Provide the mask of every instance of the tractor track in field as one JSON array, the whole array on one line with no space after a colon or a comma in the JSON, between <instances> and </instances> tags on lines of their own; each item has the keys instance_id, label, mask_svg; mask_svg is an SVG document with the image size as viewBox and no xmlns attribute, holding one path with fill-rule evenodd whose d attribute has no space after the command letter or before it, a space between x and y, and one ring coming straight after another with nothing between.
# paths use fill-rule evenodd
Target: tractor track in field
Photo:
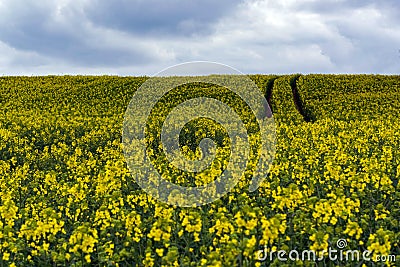
<instances>
[{"instance_id":1,"label":"tractor track in field","mask_svg":"<svg viewBox=\"0 0 400 267\"><path fill-rule=\"evenodd\" d=\"M267 101L269 108L269 110L267 116L269 118L271 118L273 113L272 100L272 95L273 89L275 85L275 81L280 77L278 76L275 77L269 80L268 81L266 86L265 97Z\"/></svg>"},{"instance_id":2,"label":"tractor track in field","mask_svg":"<svg viewBox=\"0 0 400 267\"><path fill-rule=\"evenodd\" d=\"M304 108L303 102L298 91L297 83L301 75L299 74L290 80L290 84L292 92L293 97L293 101L297 110L306 122L313 122L314 120L313 116Z\"/></svg>"},{"instance_id":3,"label":"tractor track in field","mask_svg":"<svg viewBox=\"0 0 400 267\"><path fill-rule=\"evenodd\" d=\"M266 87L266 92L265 96L267 101L271 108L271 112L272 111L272 107L271 103L273 88L274 88L275 80L276 80L280 77L278 76L277 76L273 78L268 81Z\"/></svg>"},{"instance_id":4,"label":"tractor track in field","mask_svg":"<svg viewBox=\"0 0 400 267\"><path fill-rule=\"evenodd\" d=\"M290 85L293 102L296 108L296 109L306 122L313 122L315 121L315 117L311 114L311 112L304 107L304 104L301 98L298 90L297 83L299 79L299 78L303 76L300 74L296 74L298 75L295 75L290 79L289 84ZM265 97L272 113L273 115L273 91L277 89L276 86L276 80L285 76L276 76L268 81L265 87ZM267 115L269 117L270 117L268 113Z\"/></svg>"}]
</instances>

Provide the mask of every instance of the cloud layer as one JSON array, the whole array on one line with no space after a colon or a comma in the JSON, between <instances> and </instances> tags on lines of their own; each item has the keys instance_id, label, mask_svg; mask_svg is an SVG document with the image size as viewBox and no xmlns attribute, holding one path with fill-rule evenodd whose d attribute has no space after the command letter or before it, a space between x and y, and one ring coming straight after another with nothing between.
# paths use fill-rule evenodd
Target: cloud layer
<instances>
[{"instance_id":1,"label":"cloud layer","mask_svg":"<svg viewBox=\"0 0 400 267\"><path fill-rule=\"evenodd\" d=\"M291 0L276 1L268 0L223 0L219 1L207 0L134 0L94 1L84 0L40 1L0 0L0 75L86 74L151 75L169 66L187 61L202 60L218 62L229 65L245 73L373 73L398 74L400 69L400 2L393 0L371 1L360 1L328 0L324 1L308 0L299 1Z\"/></svg>"}]
</instances>

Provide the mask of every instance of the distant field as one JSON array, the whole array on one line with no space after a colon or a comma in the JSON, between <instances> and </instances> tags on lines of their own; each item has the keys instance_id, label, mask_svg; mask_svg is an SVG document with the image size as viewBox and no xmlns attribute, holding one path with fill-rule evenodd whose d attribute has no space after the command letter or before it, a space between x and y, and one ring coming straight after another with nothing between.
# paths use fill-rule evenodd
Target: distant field
<instances>
[{"instance_id":1,"label":"distant field","mask_svg":"<svg viewBox=\"0 0 400 267\"><path fill-rule=\"evenodd\" d=\"M255 192L249 193L248 188L251 166L234 189L219 200L201 207L185 208L166 205L150 197L135 183L126 165L121 143L122 128L125 110L136 90L146 81L146 77L82 76L0 77L0 266L273 266L381 266L399 266L400 258L400 76L366 75L250 75L270 104L277 128L276 155L267 178ZM192 97L202 95L223 100L236 109L245 120L251 137L258 135L251 119L252 115L240 101L224 89L209 85L184 86L156 107L148 131L148 148L154 162L164 173L164 178L183 185L207 183L223 171L228 141L222 129L205 121L192 125L181 139L189 157L199 157L198 142L206 133L219 140L221 161L211 166L207 173L184 174L168 168L157 141L157 125L176 104ZM294 260L280 261L277 256L261 261L257 258L259 249L291 251L338 249L337 242L343 238L347 243L343 250L371 251L371 261L319 260ZM387 255L387 262L378 261Z\"/></svg>"}]
</instances>

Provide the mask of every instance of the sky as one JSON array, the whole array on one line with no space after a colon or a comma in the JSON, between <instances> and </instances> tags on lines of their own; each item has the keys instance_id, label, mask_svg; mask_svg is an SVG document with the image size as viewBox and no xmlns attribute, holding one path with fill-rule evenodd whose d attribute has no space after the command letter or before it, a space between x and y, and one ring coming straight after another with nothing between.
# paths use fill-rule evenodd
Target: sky
<instances>
[{"instance_id":1,"label":"sky","mask_svg":"<svg viewBox=\"0 0 400 267\"><path fill-rule=\"evenodd\" d=\"M400 1L396 0L245 0L46 0L37 1L23 0L0 0L0 75L54 75L73 74L137 76L151 76L170 66L191 61L209 61L225 64L245 73L276 74L299 73L363 73L400 74Z\"/></svg>"}]
</instances>

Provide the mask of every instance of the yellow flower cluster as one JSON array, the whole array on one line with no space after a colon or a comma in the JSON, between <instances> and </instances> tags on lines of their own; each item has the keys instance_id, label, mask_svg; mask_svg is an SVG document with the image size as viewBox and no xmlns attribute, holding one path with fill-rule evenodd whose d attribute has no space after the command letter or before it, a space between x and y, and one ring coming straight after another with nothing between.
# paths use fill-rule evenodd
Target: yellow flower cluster
<instances>
[{"instance_id":1,"label":"yellow flower cluster","mask_svg":"<svg viewBox=\"0 0 400 267\"><path fill-rule=\"evenodd\" d=\"M221 198L204 206L185 208L163 204L145 193L131 176L126 165L121 143L121 127L126 107L135 91L147 78L143 77L88 77L84 76L14 77L0 77L0 266L263 266L257 258L257 250L266 247L270 250L325 250L340 238L347 239L348 249L373 251L374 255L400 255L400 208L400 123L398 119L400 80L398 76L297 75L281 76L253 75L250 76L270 99L277 125L277 143L275 159L268 175L256 192L248 192L248 186L257 158L257 148L250 151L248 167L235 188ZM190 159L200 159L199 141L205 136L215 140L217 157L204 172L188 173L179 170L166 161L159 143L159 121L176 105L191 97L204 95L225 101L243 117L252 117L246 104L227 90L208 85L189 84L181 87L155 106L148 127L148 139L139 141L147 146L150 160L166 179L184 186L203 185L217 178L228 165L230 154L230 141L219 128L208 121L191 122L181 133L183 153ZM302 105L311 122L306 122L294 104L292 87L296 82ZM257 134L252 119L246 119L250 147L257 147ZM325 266L351 266L352 263L332 263L324 262ZM315 266L315 262L293 262L299 266ZM264 264L274 266L284 263L275 261ZM184 200L177 198L176 203Z\"/></svg>"}]
</instances>

